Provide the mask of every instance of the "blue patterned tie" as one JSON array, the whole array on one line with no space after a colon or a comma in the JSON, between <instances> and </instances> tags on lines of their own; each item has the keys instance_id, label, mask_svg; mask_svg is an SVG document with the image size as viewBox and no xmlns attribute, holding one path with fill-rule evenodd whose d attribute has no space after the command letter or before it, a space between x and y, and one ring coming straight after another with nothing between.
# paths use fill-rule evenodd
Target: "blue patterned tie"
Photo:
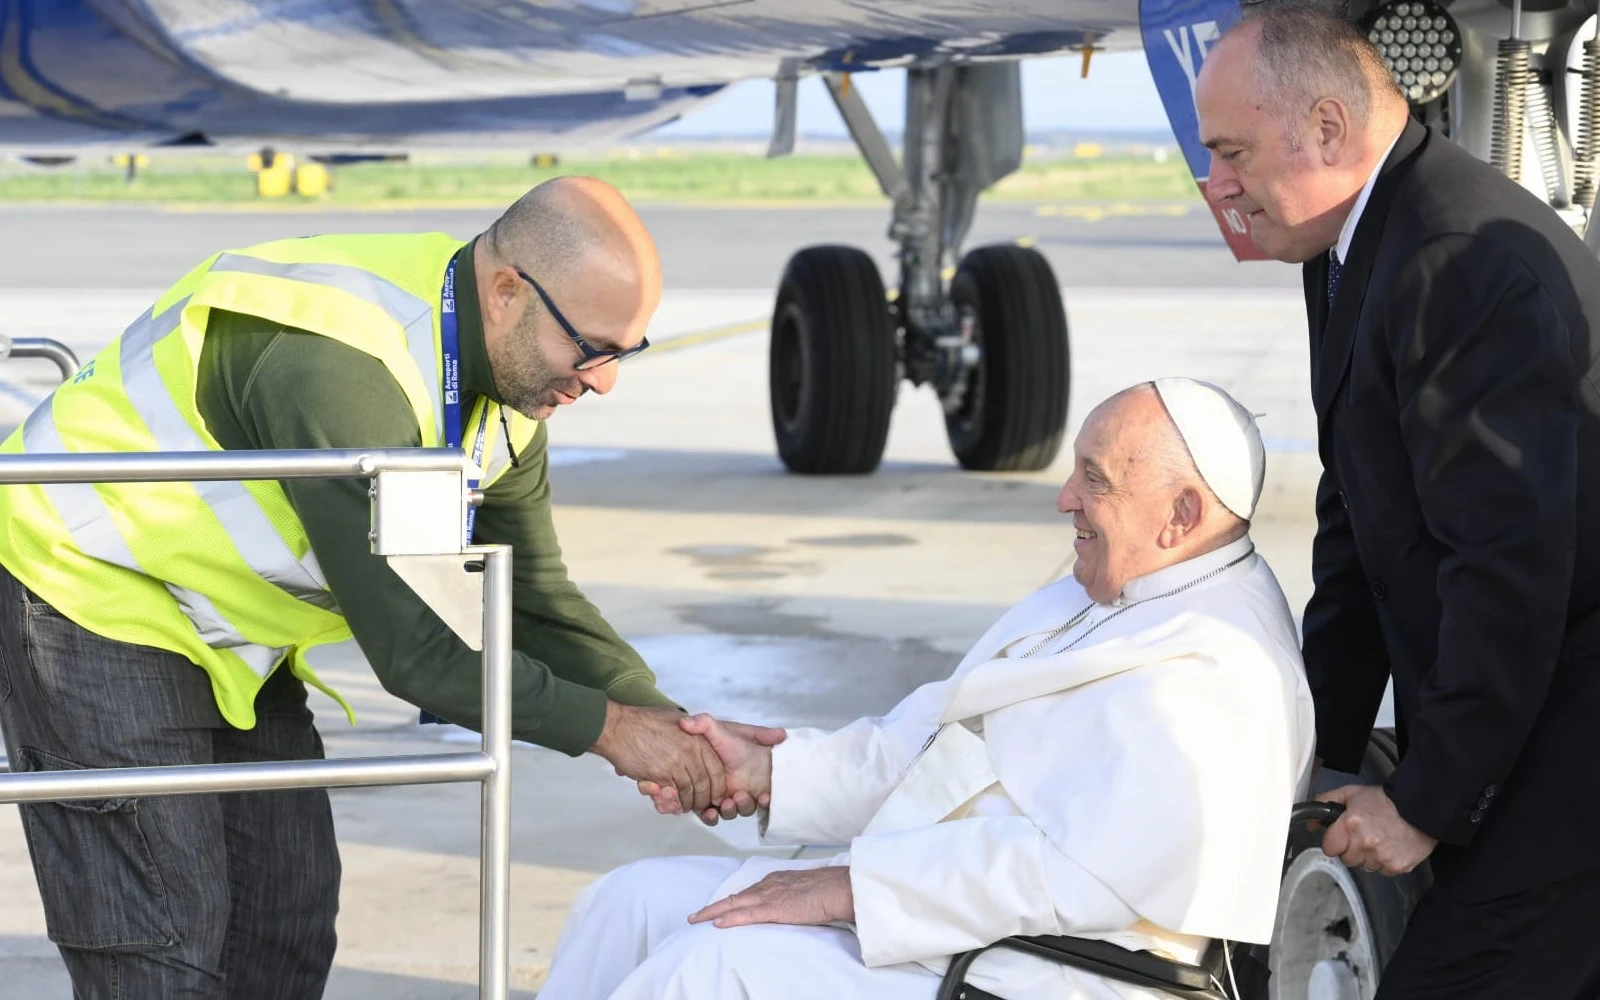
<instances>
[{"instance_id":1,"label":"blue patterned tie","mask_svg":"<svg viewBox=\"0 0 1600 1000\"><path fill-rule=\"evenodd\" d=\"M1343 268L1335 251L1331 249L1328 252L1328 261L1326 291L1328 304L1330 311L1336 295Z\"/></svg>"}]
</instances>

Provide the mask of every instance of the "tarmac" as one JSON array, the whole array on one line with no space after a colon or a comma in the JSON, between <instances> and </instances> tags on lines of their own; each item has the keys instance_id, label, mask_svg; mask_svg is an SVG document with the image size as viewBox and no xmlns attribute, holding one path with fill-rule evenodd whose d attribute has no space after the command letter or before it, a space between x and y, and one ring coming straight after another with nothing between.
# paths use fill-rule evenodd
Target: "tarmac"
<instances>
[{"instance_id":1,"label":"tarmac","mask_svg":"<svg viewBox=\"0 0 1600 1000\"><path fill-rule=\"evenodd\" d=\"M806 478L787 475L774 455L768 414L765 323L784 257L804 243L859 242L890 263L883 207L810 210L649 206L642 210L666 257L667 295L649 335L661 346L628 363L614 392L562 411L550 422L557 524L572 577L657 671L662 689L690 708L766 724L833 726L886 710L916 685L945 676L973 640L1015 600L1070 571L1072 531L1053 503L1071 465L1070 448L1044 473L971 475L953 463L933 392L902 384L883 467L870 477ZM1046 252L1063 284L1074 350L1068 439L1096 401L1136 381L1178 373L1217 381L1257 412L1270 449L1267 488L1252 534L1298 610L1308 595L1316 461L1303 307L1296 268L1232 262L1202 205L1155 210L1145 206L984 206L971 243L1019 239ZM441 785L332 792L344 863L338 954L327 997L438 1000L476 996L478 793L474 786ZM439 229L468 237L494 216L490 210L331 214L171 212L142 208L0 208L0 334L57 337L86 357L140 313L162 288L212 251L271 238L320 232ZM705 828L693 819L660 817L603 761L519 745L515 762L512 927L514 997L535 996L571 898L598 874L641 857L684 853L730 855L760 850L749 820ZM0 807L0 999L66 999L71 989L46 931L15 807ZM327 676L357 707L354 728L320 695L316 705L330 756L432 752L469 734L416 724L415 710L386 694L365 666L348 666ZM44 362L0 362L0 432L15 425L55 379Z\"/></svg>"}]
</instances>

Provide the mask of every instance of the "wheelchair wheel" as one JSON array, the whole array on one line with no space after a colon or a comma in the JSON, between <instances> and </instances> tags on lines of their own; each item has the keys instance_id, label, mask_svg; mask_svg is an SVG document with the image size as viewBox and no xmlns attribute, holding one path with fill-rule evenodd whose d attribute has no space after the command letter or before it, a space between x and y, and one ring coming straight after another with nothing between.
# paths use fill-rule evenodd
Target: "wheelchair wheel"
<instances>
[{"instance_id":1,"label":"wheelchair wheel","mask_svg":"<svg viewBox=\"0 0 1600 1000\"><path fill-rule=\"evenodd\" d=\"M1292 830L1272 942L1266 961L1271 971L1269 1000L1309 1000L1313 998L1373 1000L1382 970L1397 947L1409 914L1432 880L1426 864L1397 879L1347 868L1341 861L1325 856L1320 849L1321 831ZM1377 785L1388 778L1399 760L1393 730L1381 729L1372 734L1358 780ZM1350 775L1324 771L1312 788L1313 796L1351 782Z\"/></svg>"}]
</instances>

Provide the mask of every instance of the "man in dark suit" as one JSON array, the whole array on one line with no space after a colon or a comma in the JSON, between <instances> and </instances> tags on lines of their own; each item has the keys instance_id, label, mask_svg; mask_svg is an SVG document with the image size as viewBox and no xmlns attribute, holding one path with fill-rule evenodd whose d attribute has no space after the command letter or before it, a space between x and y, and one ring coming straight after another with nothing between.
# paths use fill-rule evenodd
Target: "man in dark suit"
<instances>
[{"instance_id":1,"label":"man in dark suit","mask_svg":"<svg viewBox=\"0 0 1600 1000\"><path fill-rule=\"evenodd\" d=\"M1600 997L1600 756L1594 734L1600 728L1600 382L1600 265L1549 207L1436 132L1415 123L1377 52L1349 22L1302 7L1277 6L1247 17L1212 48L1195 91L1203 140L1214 153L1208 196L1249 216L1256 244L1276 259L1303 263L1322 474L1313 557L1314 593L1303 618L1303 652L1316 703L1319 755L1330 768L1357 772L1388 679L1393 681L1402 758L1385 786L1345 786L1324 796L1348 807L1324 835L1323 849L1346 863L1395 875L1430 860L1435 882L1419 903L1378 990L1380 998Z\"/></svg>"}]
</instances>

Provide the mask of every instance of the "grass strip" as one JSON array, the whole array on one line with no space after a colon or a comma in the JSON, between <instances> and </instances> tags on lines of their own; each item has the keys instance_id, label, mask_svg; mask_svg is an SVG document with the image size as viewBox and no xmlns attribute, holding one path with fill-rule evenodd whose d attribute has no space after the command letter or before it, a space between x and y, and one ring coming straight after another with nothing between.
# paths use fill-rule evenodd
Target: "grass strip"
<instances>
[{"instance_id":1,"label":"grass strip","mask_svg":"<svg viewBox=\"0 0 1600 1000\"><path fill-rule=\"evenodd\" d=\"M562 174L586 174L608 180L635 201L708 203L769 202L871 202L884 200L871 173L857 156L801 155L778 159L723 153L682 153L670 156L573 158L553 167L501 164L360 163L333 168L332 191L309 199L291 194L280 201L350 206L412 203L463 204L505 204L543 180ZM142 168L130 184L119 168L78 163L54 168L0 165L0 202L104 202L257 203L256 179L244 166L174 157ZM1042 159L1028 163L984 196L995 201L1047 201L1100 200L1167 201L1197 199L1196 189L1181 160L1107 158L1086 160Z\"/></svg>"}]
</instances>

